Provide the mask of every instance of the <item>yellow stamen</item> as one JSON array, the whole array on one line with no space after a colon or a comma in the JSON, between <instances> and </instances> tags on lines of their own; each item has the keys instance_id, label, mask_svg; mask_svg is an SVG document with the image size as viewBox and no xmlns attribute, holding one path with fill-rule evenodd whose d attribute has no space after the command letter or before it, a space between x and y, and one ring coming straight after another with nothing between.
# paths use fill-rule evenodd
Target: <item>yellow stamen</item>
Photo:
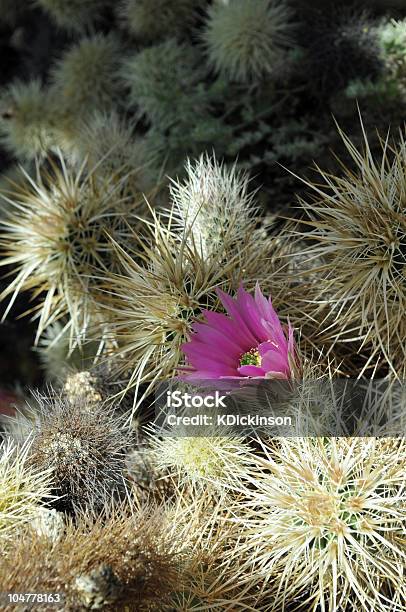
<instances>
[{"instance_id":1,"label":"yellow stamen","mask_svg":"<svg viewBox=\"0 0 406 612\"><path fill-rule=\"evenodd\" d=\"M251 350L243 354L240 359L240 366L248 365L261 366L261 361L262 361L261 357L257 348L252 348Z\"/></svg>"}]
</instances>

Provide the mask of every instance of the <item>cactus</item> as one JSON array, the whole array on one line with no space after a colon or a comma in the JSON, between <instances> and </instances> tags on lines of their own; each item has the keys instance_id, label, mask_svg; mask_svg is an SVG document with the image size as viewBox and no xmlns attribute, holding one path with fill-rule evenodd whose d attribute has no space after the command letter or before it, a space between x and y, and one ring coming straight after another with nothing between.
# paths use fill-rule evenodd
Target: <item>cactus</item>
<instances>
[{"instance_id":1,"label":"cactus","mask_svg":"<svg viewBox=\"0 0 406 612\"><path fill-rule=\"evenodd\" d=\"M282 0L233 0L229 1L215 0L209 8L206 27L202 35L210 63L217 71L236 81L246 82L259 80L263 77L268 77L279 68L286 51L293 47L292 12L288 5Z\"/></svg>"}]
</instances>

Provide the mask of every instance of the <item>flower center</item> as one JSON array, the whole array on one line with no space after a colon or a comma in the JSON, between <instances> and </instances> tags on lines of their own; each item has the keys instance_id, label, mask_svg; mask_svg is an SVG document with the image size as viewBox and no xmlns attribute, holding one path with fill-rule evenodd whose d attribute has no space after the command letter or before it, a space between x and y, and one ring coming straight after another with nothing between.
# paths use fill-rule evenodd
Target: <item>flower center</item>
<instances>
[{"instance_id":1,"label":"flower center","mask_svg":"<svg viewBox=\"0 0 406 612\"><path fill-rule=\"evenodd\" d=\"M260 366L261 364L261 357L258 350L259 349L253 348L251 350L243 354L240 359L240 367L242 366L249 365Z\"/></svg>"}]
</instances>

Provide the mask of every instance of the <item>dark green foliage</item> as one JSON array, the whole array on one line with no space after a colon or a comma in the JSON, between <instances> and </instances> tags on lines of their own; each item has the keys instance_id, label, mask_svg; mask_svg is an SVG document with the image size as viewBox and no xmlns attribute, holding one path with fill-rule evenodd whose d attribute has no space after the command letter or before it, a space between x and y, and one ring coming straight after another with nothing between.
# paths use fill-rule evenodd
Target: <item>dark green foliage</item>
<instances>
[{"instance_id":1,"label":"dark green foliage","mask_svg":"<svg viewBox=\"0 0 406 612\"><path fill-rule=\"evenodd\" d=\"M386 107L398 118L397 106L403 97L404 54L406 47L402 28L391 24L384 27L378 17L348 3L335 7L333 1L317 8L315 1L290 3L261 0L249 7L240 2L224 6L219 0L209 5L182 0L179 4L164 0L147 3L142 0L125 0L115 6L110 23L94 20L94 30L66 44L59 60L50 62L50 77L46 78L43 94L50 102L44 113L44 125L53 127L48 139L41 138L41 148L59 146L69 156L91 150L93 162L97 163L96 147L86 146L86 140L97 137L92 125L98 111L97 142L112 142L109 117L116 116L116 122L130 133L138 150L136 164L148 168L148 185L168 174L181 173L185 159L209 151L254 171L266 190L282 202L292 199L294 180L277 165L282 164L297 174L325 156L326 150L334 144L332 112L351 121L350 131L357 130L356 99L364 103L364 112L372 121ZM232 52L226 44L232 27L243 30L248 51L262 31L270 49L278 46L278 61L246 52L243 65L227 55ZM27 133L38 133L37 116L27 111ZM14 132L8 137L7 148L21 158L21 142L13 142ZM221 67L213 58L214 48L223 50ZM260 14L266 23L256 26L255 16ZM213 29L218 32L209 45L207 36ZM100 158L107 154L105 146L100 148ZM103 115L106 123L106 138L103 134ZM242 43L238 36L235 42L239 50ZM251 20L241 19L245 12ZM248 29L253 28L252 41Z\"/></svg>"},{"instance_id":2,"label":"dark green foliage","mask_svg":"<svg viewBox=\"0 0 406 612\"><path fill-rule=\"evenodd\" d=\"M301 29L301 41L306 51L308 68L307 77L313 90L318 95L329 96L336 91L345 87L352 78L369 78L378 75L383 67L381 57L376 21L372 19L365 9L338 5L334 8L325 7L308 11Z\"/></svg>"},{"instance_id":3,"label":"dark green foliage","mask_svg":"<svg viewBox=\"0 0 406 612\"><path fill-rule=\"evenodd\" d=\"M35 3L48 14L58 27L69 30L82 32L100 18L100 14L108 4L108 0L35 0Z\"/></svg>"},{"instance_id":4,"label":"dark green foliage","mask_svg":"<svg viewBox=\"0 0 406 612\"><path fill-rule=\"evenodd\" d=\"M160 39L170 36L181 36L187 27L194 23L196 16L196 10L200 3L193 0L153 0L123 0L117 3L116 10L121 23L122 27L128 31L136 40L146 42L155 42Z\"/></svg>"},{"instance_id":5,"label":"dark green foliage","mask_svg":"<svg viewBox=\"0 0 406 612\"><path fill-rule=\"evenodd\" d=\"M228 145L232 144L232 128L223 122L221 118L213 117L208 114L205 116L197 116L193 122L188 123L182 120L174 124L165 130L158 126L150 129L147 134L145 143L148 151L148 157L156 167L164 167L166 172L176 174L182 172L185 156L196 157L202 152L214 148L223 156Z\"/></svg>"},{"instance_id":6,"label":"dark green foliage","mask_svg":"<svg viewBox=\"0 0 406 612\"><path fill-rule=\"evenodd\" d=\"M128 96L129 106L134 108L137 114L145 116L149 123L161 127L168 127L177 122L186 122L191 121L194 115L203 115L207 109L209 102L209 96L203 80L208 72L200 55L193 46L178 43L173 38L160 44L147 48L131 57L125 61L122 70L123 80L129 91Z\"/></svg>"}]
</instances>

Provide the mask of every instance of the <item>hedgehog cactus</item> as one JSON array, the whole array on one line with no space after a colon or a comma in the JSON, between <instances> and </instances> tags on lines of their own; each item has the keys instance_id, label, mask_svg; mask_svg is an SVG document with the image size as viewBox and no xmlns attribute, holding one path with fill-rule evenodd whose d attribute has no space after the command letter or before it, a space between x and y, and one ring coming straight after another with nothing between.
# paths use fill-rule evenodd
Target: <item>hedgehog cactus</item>
<instances>
[{"instance_id":1,"label":"hedgehog cactus","mask_svg":"<svg viewBox=\"0 0 406 612\"><path fill-rule=\"evenodd\" d=\"M10 204L11 209L2 225L8 228L8 232L3 234L2 245L5 256L0 265L16 264L17 278L4 291L2 297L11 296L6 315L21 290L33 289L44 297L39 305L40 315L37 340L48 325L66 315L71 344L83 341L83 336L90 322L95 316L95 305L90 292L96 268L102 274L111 267L114 248L106 241L106 230L113 237L125 243L128 228L121 215L128 202L128 211L138 207L137 201L123 193L123 179L116 181L115 175L99 175L96 168L88 168L85 162L78 168L70 168L60 154L59 164L51 160L49 173L38 171L36 183L26 175L26 183L14 192L10 191L5 198Z\"/></svg>"},{"instance_id":2,"label":"hedgehog cactus","mask_svg":"<svg viewBox=\"0 0 406 612\"><path fill-rule=\"evenodd\" d=\"M356 174L351 168L344 168L344 177L332 176L319 170L326 187L307 183L314 193L314 199L311 205L303 204L306 209L310 231L304 235L311 243L303 253L309 257L317 257L324 262L315 269L319 275L318 301L321 308L326 309L326 295L332 310L335 337L338 341L356 335L365 343L373 344L369 362L383 358L392 372L401 376L406 370L406 357L404 341L406 331L404 314L406 307L406 210L403 196L406 186L405 162L406 144L402 134L397 147L390 151L387 141L383 142L381 159L374 159L365 133L365 152L359 151L351 141L341 132L346 147L356 166Z\"/></svg>"},{"instance_id":3,"label":"hedgehog cactus","mask_svg":"<svg viewBox=\"0 0 406 612\"><path fill-rule=\"evenodd\" d=\"M32 430L32 444L29 454L29 464L40 470L52 470L54 477L54 489L61 498L57 503L64 509L71 511L79 507L101 507L116 494L122 492L125 486L125 454L130 444L130 433L124 429L122 417L115 415L113 409L109 409L101 404L81 398L71 401L62 396L47 398L36 395L38 409L33 417Z\"/></svg>"}]
</instances>

